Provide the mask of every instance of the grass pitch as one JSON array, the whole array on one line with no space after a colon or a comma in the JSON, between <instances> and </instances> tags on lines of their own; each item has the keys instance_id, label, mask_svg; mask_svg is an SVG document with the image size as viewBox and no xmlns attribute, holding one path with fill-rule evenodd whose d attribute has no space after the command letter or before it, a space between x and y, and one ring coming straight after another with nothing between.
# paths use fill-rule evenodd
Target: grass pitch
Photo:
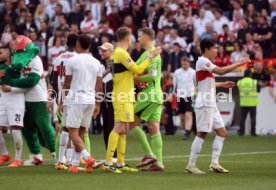
<instances>
[{"instance_id":1,"label":"grass pitch","mask_svg":"<svg viewBox=\"0 0 276 190\"><path fill-rule=\"evenodd\" d=\"M276 141L275 137L246 137L230 136L226 139L220 162L226 168L230 170L230 174L222 174L208 173L205 175L197 175L187 174L185 170L193 137L187 141L181 140L181 135L175 136L163 136L164 144L164 163L166 168L166 172L156 173L146 173L144 172L119 174L105 173L99 169L90 175L83 172L76 174L71 174L66 171L56 171L51 161L50 155L44 148L43 152L46 165L34 167L8 168L5 166L0 167L0 190L6 190L86 190L126 190L180 190L184 189L195 190L248 190L261 190L265 189L270 190L276 189ZM142 158L143 152L131 134L127 140L127 151L126 153L127 163L133 166ZM203 146L202 153L198 160L197 164L200 169L207 171L211 160L211 149L214 136L209 136L206 140ZM105 154L105 149L102 136L91 136L92 153L94 157L100 160L104 158ZM10 135L4 135L9 149L14 156L12 139ZM28 155L28 149L24 144L23 160L27 159Z\"/></svg>"}]
</instances>

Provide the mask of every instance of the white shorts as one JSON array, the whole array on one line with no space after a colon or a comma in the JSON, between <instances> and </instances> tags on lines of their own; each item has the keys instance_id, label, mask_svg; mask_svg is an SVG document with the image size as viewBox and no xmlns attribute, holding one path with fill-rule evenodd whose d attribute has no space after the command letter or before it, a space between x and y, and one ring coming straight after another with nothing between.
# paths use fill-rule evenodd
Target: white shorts
<instances>
[{"instance_id":1,"label":"white shorts","mask_svg":"<svg viewBox=\"0 0 276 190\"><path fill-rule=\"evenodd\" d=\"M95 108L95 105L87 104L81 104L83 105L78 104L74 104L72 105L67 105L67 109L66 124L68 128L80 128L80 126L82 127L89 128L91 123L92 116Z\"/></svg>"},{"instance_id":2,"label":"white shorts","mask_svg":"<svg viewBox=\"0 0 276 190\"><path fill-rule=\"evenodd\" d=\"M14 126L18 126L23 127L23 121L25 110L23 109L1 109L0 107L0 126L6 126L4 127Z\"/></svg>"},{"instance_id":3,"label":"white shorts","mask_svg":"<svg viewBox=\"0 0 276 190\"><path fill-rule=\"evenodd\" d=\"M224 128L225 126L223 120L219 111L217 107L203 107L201 108L195 108L196 119L197 131L200 132L207 132L209 133L214 129Z\"/></svg>"}]
</instances>

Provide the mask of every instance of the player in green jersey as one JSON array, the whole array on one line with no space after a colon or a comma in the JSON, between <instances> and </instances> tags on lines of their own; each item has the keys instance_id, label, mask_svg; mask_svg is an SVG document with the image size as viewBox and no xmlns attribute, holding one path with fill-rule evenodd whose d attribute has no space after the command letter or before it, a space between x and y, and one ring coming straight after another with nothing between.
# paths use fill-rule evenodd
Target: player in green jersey
<instances>
[{"instance_id":1,"label":"player in green jersey","mask_svg":"<svg viewBox=\"0 0 276 190\"><path fill-rule=\"evenodd\" d=\"M162 108L163 96L161 88L161 59L160 55L154 58L150 63L143 74L139 76L135 76L134 80L136 84L141 90L141 91L138 95L134 110L135 114L135 122L130 125L130 129L131 128L135 136L145 153L145 157L137 165L138 168L142 168L143 171L164 171L164 167L162 159L162 137L160 133L160 121ZM141 45L146 51L144 52L136 63L138 64L143 62L148 56L150 51L154 49L153 41L155 37L155 34L153 30L149 28L142 28L140 31L139 41ZM147 123L148 130L151 136L151 146L150 146L145 133L139 126L143 120Z\"/></svg>"}]
</instances>

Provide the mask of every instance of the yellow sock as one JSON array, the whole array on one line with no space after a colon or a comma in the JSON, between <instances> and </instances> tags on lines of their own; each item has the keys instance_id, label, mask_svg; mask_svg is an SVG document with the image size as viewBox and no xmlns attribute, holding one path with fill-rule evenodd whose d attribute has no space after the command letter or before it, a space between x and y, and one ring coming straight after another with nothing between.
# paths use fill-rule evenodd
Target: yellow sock
<instances>
[{"instance_id":1,"label":"yellow sock","mask_svg":"<svg viewBox=\"0 0 276 190\"><path fill-rule=\"evenodd\" d=\"M112 163L114 153L117 147L118 142L119 138L119 134L112 130L112 131L109 136L108 143L107 151L106 156L106 162L111 163Z\"/></svg>"},{"instance_id":2,"label":"yellow sock","mask_svg":"<svg viewBox=\"0 0 276 190\"><path fill-rule=\"evenodd\" d=\"M117 164L124 164L125 162L125 157L126 141L126 135L120 135L118 142L117 149Z\"/></svg>"}]
</instances>

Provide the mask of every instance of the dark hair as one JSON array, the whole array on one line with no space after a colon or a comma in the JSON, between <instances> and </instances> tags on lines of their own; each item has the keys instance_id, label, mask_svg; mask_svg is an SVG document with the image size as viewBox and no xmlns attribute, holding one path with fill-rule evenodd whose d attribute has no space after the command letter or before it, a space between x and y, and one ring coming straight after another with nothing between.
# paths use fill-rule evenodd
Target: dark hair
<instances>
[{"instance_id":1,"label":"dark hair","mask_svg":"<svg viewBox=\"0 0 276 190\"><path fill-rule=\"evenodd\" d=\"M78 40L78 34L74 33L72 33L68 35L67 38L67 43L66 43L68 47L73 48L75 48L76 44Z\"/></svg>"},{"instance_id":2,"label":"dark hair","mask_svg":"<svg viewBox=\"0 0 276 190\"><path fill-rule=\"evenodd\" d=\"M252 73L250 69L246 69L248 70L245 70L244 75L244 77L250 77Z\"/></svg>"},{"instance_id":3,"label":"dark hair","mask_svg":"<svg viewBox=\"0 0 276 190\"><path fill-rule=\"evenodd\" d=\"M190 61L189 57L185 56L184 55L181 59L181 61L186 61L190 63Z\"/></svg>"},{"instance_id":4,"label":"dark hair","mask_svg":"<svg viewBox=\"0 0 276 190\"><path fill-rule=\"evenodd\" d=\"M85 34L81 34L80 36L79 34L78 41L79 43L81 48L85 50L89 49L91 45L91 40L90 36L89 36Z\"/></svg>"},{"instance_id":5,"label":"dark hair","mask_svg":"<svg viewBox=\"0 0 276 190\"><path fill-rule=\"evenodd\" d=\"M60 39L62 43L62 38L60 36L56 36L55 38L54 36L53 42L53 46L55 46L57 39Z\"/></svg>"},{"instance_id":6,"label":"dark hair","mask_svg":"<svg viewBox=\"0 0 276 190\"><path fill-rule=\"evenodd\" d=\"M207 39L203 39L200 43L200 48L203 54L204 52L205 54L205 50L208 49L209 49L215 46L215 42L213 40L206 38Z\"/></svg>"},{"instance_id":7,"label":"dark hair","mask_svg":"<svg viewBox=\"0 0 276 190\"><path fill-rule=\"evenodd\" d=\"M147 27L143 27L145 28L140 29L140 33L141 32L146 35L152 40L156 39L155 38L155 33L153 29Z\"/></svg>"},{"instance_id":8,"label":"dark hair","mask_svg":"<svg viewBox=\"0 0 276 190\"><path fill-rule=\"evenodd\" d=\"M116 32L116 36L118 41L122 41L126 39L127 36L131 35L131 30L129 28L125 27L120 27Z\"/></svg>"},{"instance_id":9,"label":"dark hair","mask_svg":"<svg viewBox=\"0 0 276 190\"><path fill-rule=\"evenodd\" d=\"M91 11L90 10L86 10L84 13L84 16L87 16Z\"/></svg>"}]
</instances>

